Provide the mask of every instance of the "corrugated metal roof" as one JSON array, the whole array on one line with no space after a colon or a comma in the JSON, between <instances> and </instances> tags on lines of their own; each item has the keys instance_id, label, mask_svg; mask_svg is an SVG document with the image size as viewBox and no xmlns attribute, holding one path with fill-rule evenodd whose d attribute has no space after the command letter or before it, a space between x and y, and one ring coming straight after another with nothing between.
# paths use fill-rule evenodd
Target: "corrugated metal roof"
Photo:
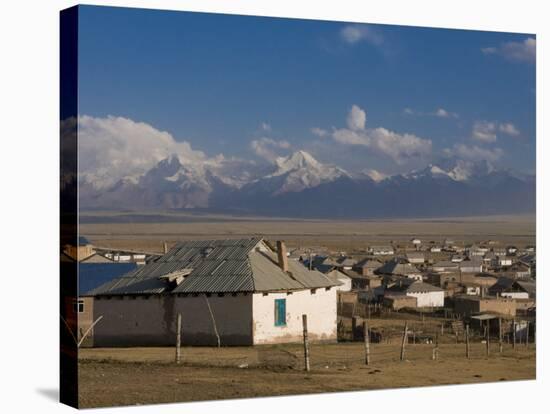
<instances>
[{"instance_id":1,"label":"corrugated metal roof","mask_svg":"<svg viewBox=\"0 0 550 414\"><path fill-rule=\"evenodd\" d=\"M413 274L418 274L419 270L414 266L408 263L402 263L397 260L390 260L376 271L379 273L386 274L406 275Z\"/></svg>"},{"instance_id":2,"label":"corrugated metal roof","mask_svg":"<svg viewBox=\"0 0 550 414\"><path fill-rule=\"evenodd\" d=\"M140 267L135 271L109 282L90 292L91 295L109 295L170 293L218 293L279 291L336 286L335 282L318 271L310 271L301 264L291 260L288 261L289 273L284 273L277 264L275 254L270 251L260 251L254 248L262 241L259 237L254 239L190 241L179 243L156 261ZM159 280L160 277L182 269L193 269L176 287L167 280Z\"/></svg>"},{"instance_id":3,"label":"corrugated metal roof","mask_svg":"<svg viewBox=\"0 0 550 414\"><path fill-rule=\"evenodd\" d=\"M135 270L138 266L134 263L117 263L113 262L107 263L85 263L81 262L78 263L79 293L82 296L88 295L89 292L116 278Z\"/></svg>"}]
</instances>

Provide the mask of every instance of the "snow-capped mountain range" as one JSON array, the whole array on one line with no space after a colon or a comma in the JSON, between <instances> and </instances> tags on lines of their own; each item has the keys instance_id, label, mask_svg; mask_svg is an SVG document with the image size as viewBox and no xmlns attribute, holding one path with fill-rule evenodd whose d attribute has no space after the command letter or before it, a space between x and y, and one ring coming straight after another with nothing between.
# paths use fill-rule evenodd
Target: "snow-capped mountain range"
<instances>
[{"instance_id":1,"label":"snow-capped mountain range","mask_svg":"<svg viewBox=\"0 0 550 414\"><path fill-rule=\"evenodd\" d=\"M376 171L366 169L360 173L352 174L336 166L321 163L306 151L298 151L286 157L277 158L271 167L259 166L252 162L228 159L223 162L186 165L175 155L168 157L140 176L121 179L111 187L98 189L83 176L79 181L80 206L84 209L205 209L220 211L285 216L340 217L433 216L533 212L535 208L535 181L533 176L522 177L510 171L495 170L488 162L473 162L450 158L409 173L389 177Z\"/></svg>"}]
</instances>

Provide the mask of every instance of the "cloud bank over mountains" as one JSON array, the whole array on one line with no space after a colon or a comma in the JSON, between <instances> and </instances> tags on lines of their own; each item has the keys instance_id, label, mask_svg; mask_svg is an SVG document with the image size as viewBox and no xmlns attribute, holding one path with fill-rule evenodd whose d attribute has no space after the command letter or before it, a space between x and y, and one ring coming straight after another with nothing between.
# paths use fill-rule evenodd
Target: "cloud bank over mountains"
<instances>
[{"instance_id":1,"label":"cloud bank over mountains","mask_svg":"<svg viewBox=\"0 0 550 414\"><path fill-rule=\"evenodd\" d=\"M407 133L398 133L382 127L368 128L367 112L354 104L349 111L343 128L328 130L319 127L311 133L338 146L361 146L398 166L411 159L424 159L429 166L403 174L390 175L365 166L361 171L349 171L336 165L321 162L308 152L294 147L289 141L264 136L251 140L249 149L257 159L246 159L219 154L212 156L192 148L190 142L178 140L168 132L159 130L148 124L121 117L111 116L100 118L83 115L78 118L79 172L80 206L84 209L205 209L231 212L296 216L351 217L429 215L468 214L483 214L534 211L534 179L494 168L493 164L503 156L502 148L487 146L487 140L481 142L484 146L459 143L434 155L431 140ZM482 124L481 133L488 134L504 133L513 136L517 130L506 123ZM510 197L510 192L514 192L515 202L503 201Z\"/></svg>"}]
</instances>

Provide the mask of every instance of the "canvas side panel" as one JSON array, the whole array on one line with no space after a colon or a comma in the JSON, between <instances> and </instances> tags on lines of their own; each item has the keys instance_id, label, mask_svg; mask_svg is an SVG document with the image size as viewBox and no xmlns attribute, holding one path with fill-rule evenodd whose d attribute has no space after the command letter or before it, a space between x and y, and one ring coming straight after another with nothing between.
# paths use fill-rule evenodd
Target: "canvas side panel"
<instances>
[{"instance_id":1,"label":"canvas side panel","mask_svg":"<svg viewBox=\"0 0 550 414\"><path fill-rule=\"evenodd\" d=\"M78 329L74 303L77 299L78 292L77 271L78 263L76 259L67 254L70 246L78 246L77 158L78 70L78 7L73 7L60 12L60 398L61 402L74 407L78 407L78 381L77 358L78 352L76 340Z\"/></svg>"}]
</instances>

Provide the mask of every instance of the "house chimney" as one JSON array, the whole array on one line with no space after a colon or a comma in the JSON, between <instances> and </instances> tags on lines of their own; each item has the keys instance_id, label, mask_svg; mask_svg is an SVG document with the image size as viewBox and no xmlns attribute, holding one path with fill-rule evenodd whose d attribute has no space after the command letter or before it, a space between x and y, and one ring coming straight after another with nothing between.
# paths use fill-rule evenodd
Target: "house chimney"
<instances>
[{"instance_id":1,"label":"house chimney","mask_svg":"<svg viewBox=\"0 0 550 414\"><path fill-rule=\"evenodd\" d=\"M277 241L277 242L278 263L283 272L288 272L288 260L287 256L286 247L283 241Z\"/></svg>"},{"instance_id":2,"label":"house chimney","mask_svg":"<svg viewBox=\"0 0 550 414\"><path fill-rule=\"evenodd\" d=\"M166 242L163 242L163 253L166 254L167 254L168 250L168 246Z\"/></svg>"}]
</instances>

